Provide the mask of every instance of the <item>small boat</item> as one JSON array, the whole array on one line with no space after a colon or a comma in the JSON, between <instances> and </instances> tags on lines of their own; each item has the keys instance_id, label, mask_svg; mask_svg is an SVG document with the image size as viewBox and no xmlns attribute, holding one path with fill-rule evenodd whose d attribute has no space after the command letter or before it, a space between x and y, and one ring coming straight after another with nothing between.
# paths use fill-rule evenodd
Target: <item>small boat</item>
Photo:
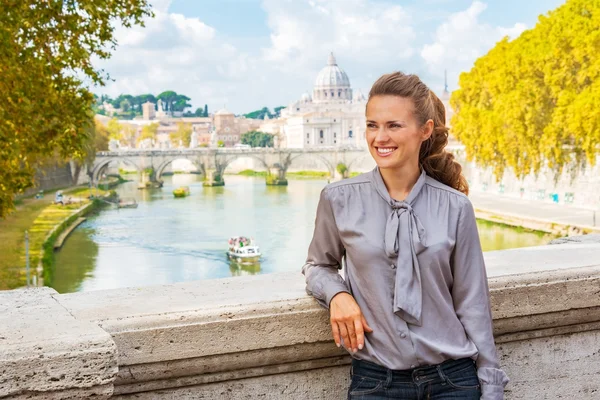
<instances>
[{"instance_id":1,"label":"small boat","mask_svg":"<svg viewBox=\"0 0 600 400\"><path fill-rule=\"evenodd\" d=\"M120 200L118 204L118 208L137 208L138 206L137 202L135 200L131 200L127 201Z\"/></svg>"},{"instance_id":2,"label":"small boat","mask_svg":"<svg viewBox=\"0 0 600 400\"><path fill-rule=\"evenodd\" d=\"M259 247L255 245L253 239L242 236L230 238L228 244L229 244L229 248L227 252L227 255L229 259L241 264L254 263L258 262L261 256Z\"/></svg>"},{"instance_id":3,"label":"small boat","mask_svg":"<svg viewBox=\"0 0 600 400\"><path fill-rule=\"evenodd\" d=\"M190 195L190 191L188 186L183 186L173 190L173 193L174 197L178 198L182 198Z\"/></svg>"}]
</instances>

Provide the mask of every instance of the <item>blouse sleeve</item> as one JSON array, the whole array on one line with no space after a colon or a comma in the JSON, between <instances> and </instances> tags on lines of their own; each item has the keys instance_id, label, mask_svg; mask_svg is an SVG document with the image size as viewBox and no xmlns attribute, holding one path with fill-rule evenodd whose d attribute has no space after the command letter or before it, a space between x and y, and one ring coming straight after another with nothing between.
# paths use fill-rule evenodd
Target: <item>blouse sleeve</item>
<instances>
[{"instance_id":1,"label":"blouse sleeve","mask_svg":"<svg viewBox=\"0 0 600 400\"><path fill-rule=\"evenodd\" d=\"M339 271L344 254L344 250L337 227L328 195L328 188L324 188L321 193L316 215L314 234L309 248L306 262L302 269L307 285L306 289L308 294L313 296L323 307L328 308L331 300L335 295L341 292L349 292L344 280Z\"/></svg>"},{"instance_id":2,"label":"blouse sleeve","mask_svg":"<svg viewBox=\"0 0 600 400\"><path fill-rule=\"evenodd\" d=\"M469 200L465 199L460 210L456 236L456 242L452 258L453 281L452 296L456 313L470 339L475 345L478 351L476 363L482 390L482 400L502 400L505 387L509 380L506 374L500 369L494 341L491 308L487 276L473 208Z\"/></svg>"}]
</instances>

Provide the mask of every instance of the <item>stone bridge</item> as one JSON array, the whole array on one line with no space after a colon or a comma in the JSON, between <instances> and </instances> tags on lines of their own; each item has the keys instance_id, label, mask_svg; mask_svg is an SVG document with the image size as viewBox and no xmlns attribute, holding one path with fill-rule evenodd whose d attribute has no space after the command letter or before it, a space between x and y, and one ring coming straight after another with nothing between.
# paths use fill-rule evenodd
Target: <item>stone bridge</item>
<instances>
[{"instance_id":1,"label":"stone bridge","mask_svg":"<svg viewBox=\"0 0 600 400\"><path fill-rule=\"evenodd\" d=\"M204 176L206 186L219 186L224 185L223 175L230 164L234 161L241 158L252 158L257 160L263 165L267 172L267 184L278 185L287 185L286 172L294 161L302 157L310 157L320 160L327 169L331 177L345 178L361 159L370 156L366 149L358 148L325 147L316 149L289 149L255 148L246 149L214 148L151 150L140 149L98 152L93 166L89 172L93 182L98 182L100 176L112 162L122 162L135 168L139 173L141 184L154 183L158 185L162 184L161 177L166 168L174 161L184 159L190 160ZM343 174L339 173L337 168L340 163L344 165Z\"/></svg>"}]
</instances>

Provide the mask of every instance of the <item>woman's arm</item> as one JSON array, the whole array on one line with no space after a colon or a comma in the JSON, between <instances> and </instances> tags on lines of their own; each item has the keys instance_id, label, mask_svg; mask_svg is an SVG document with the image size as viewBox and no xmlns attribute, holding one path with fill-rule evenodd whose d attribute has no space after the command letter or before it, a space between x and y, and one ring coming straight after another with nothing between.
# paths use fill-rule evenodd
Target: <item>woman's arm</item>
<instances>
[{"instance_id":1,"label":"woman's arm","mask_svg":"<svg viewBox=\"0 0 600 400\"><path fill-rule=\"evenodd\" d=\"M307 292L314 297L324 307L330 309L330 321L335 342L338 347L343 343L350 350L355 352L362 349L364 345L364 331L372 332L365 319L359 307L338 271L341 267L341 262L344 255L344 249L335 220L328 193L326 188L322 191L317 211L313 238L309 247L307 260L302 270L306 278Z\"/></svg>"},{"instance_id":2,"label":"woman's arm","mask_svg":"<svg viewBox=\"0 0 600 400\"><path fill-rule=\"evenodd\" d=\"M478 374L482 388L482 399L489 400L502 400L505 386L508 382L508 377L500 368L496 352L493 334L492 318L488 284L486 271L473 208L469 200L465 198L460 210L456 236L456 242L451 261L454 280L452 290L452 296L456 313L470 339L477 347L478 355L476 362L478 369Z\"/></svg>"},{"instance_id":3,"label":"woman's arm","mask_svg":"<svg viewBox=\"0 0 600 400\"><path fill-rule=\"evenodd\" d=\"M328 308L333 297L340 292L350 293L343 278L338 272L341 267L342 259L344 255L344 249L335 220L326 188L324 188L321 193L316 215L314 234L309 248L306 262L302 269L306 279L308 294L312 295L323 307Z\"/></svg>"}]
</instances>

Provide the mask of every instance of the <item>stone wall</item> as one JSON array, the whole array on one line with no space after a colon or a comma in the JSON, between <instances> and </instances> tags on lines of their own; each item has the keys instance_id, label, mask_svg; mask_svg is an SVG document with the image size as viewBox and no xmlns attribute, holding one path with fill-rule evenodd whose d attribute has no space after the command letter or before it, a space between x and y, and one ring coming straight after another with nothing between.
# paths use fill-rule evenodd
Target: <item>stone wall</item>
<instances>
[{"instance_id":1,"label":"stone wall","mask_svg":"<svg viewBox=\"0 0 600 400\"><path fill-rule=\"evenodd\" d=\"M344 399L349 377L349 357L332 343L327 312L305 293L303 275L282 273L147 287L86 292L60 295L50 289L22 290L0 293L0 394L0 398L83 398L94 394L95 398L136 399ZM506 391L506 399L598 399L600 392L600 293L600 243L572 243L485 253L492 299L495 336L502 365L512 380Z\"/></svg>"},{"instance_id":2,"label":"stone wall","mask_svg":"<svg viewBox=\"0 0 600 400\"><path fill-rule=\"evenodd\" d=\"M47 166L44 168L36 171L35 179L36 185L33 187L26 190L23 194L23 196L29 196L34 194L41 190L48 191L60 188L63 188L72 186L72 175L70 163L58 163L56 164ZM85 171L82 171L81 175L85 175Z\"/></svg>"}]
</instances>

